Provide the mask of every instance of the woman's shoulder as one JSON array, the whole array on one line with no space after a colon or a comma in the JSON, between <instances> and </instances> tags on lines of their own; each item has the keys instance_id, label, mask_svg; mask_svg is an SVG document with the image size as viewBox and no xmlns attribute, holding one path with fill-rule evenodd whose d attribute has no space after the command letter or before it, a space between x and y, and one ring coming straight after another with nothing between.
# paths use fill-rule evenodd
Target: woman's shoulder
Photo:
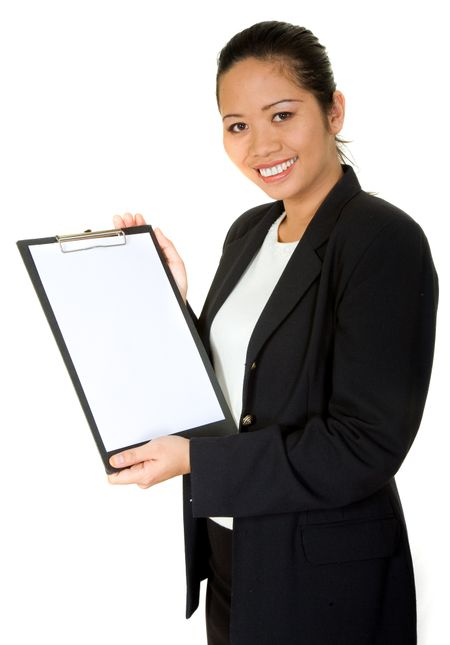
<instances>
[{"instance_id":1,"label":"woman's shoulder","mask_svg":"<svg viewBox=\"0 0 450 645\"><path fill-rule=\"evenodd\" d=\"M363 267L366 263L371 266L382 266L391 261L392 266L407 266L411 268L425 263L432 268L433 262L427 238L418 222L410 215L398 207L376 195L361 191L345 205L331 236L327 249L330 259L341 267L343 276L350 275L357 266Z\"/></svg>"},{"instance_id":2,"label":"woman's shoulder","mask_svg":"<svg viewBox=\"0 0 450 645\"><path fill-rule=\"evenodd\" d=\"M352 243L357 242L359 247L369 244L375 239L381 237L388 238L400 236L406 245L410 241L425 237L424 233L420 225L414 218L399 207L373 193L368 193L361 190L346 204L335 228L336 239L342 241L346 240Z\"/></svg>"}]
</instances>

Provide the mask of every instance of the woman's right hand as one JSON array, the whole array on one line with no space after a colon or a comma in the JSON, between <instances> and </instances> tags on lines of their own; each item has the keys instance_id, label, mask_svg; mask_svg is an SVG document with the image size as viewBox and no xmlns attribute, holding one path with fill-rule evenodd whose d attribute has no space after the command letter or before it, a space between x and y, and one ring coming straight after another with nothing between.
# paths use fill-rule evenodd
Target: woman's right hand
<instances>
[{"instance_id":1,"label":"woman's right hand","mask_svg":"<svg viewBox=\"0 0 450 645\"><path fill-rule=\"evenodd\" d=\"M187 276L184 263L173 244L162 232L159 228L155 228L154 233L160 246L169 268L177 285L184 302L186 302L187 296ZM140 214L133 215L130 213L126 213L122 216L116 214L113 219L114 225L116 229L145 225L146 223L144 217Z\"/></svg>"}]
</instances>

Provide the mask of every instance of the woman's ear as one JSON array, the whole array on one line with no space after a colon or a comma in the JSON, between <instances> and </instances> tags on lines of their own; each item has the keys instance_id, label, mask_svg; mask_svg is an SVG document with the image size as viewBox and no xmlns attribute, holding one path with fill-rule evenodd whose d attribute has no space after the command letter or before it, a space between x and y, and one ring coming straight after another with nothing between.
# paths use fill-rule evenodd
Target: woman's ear
<instances>
[{"instance_id":1,"label":"woman's ear","mask_svg":"<svg viewBox=\"0 0 450 645\"><path fill-rule=\"evenodd\" d=\"M339 133L343 126L345 115L345 98L341 91L336 90L333 94L333 102L328 114L328 119L329 129L331 134L336 135Z\"/></svg>"}]
</instances>

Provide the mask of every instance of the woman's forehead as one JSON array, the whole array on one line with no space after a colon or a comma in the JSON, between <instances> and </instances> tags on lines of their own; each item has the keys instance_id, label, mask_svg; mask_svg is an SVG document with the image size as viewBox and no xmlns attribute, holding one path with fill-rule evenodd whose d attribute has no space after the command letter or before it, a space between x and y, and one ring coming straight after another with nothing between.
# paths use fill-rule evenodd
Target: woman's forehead
<instances>
[{"instance_id":1,"label":"woman's forehead","mask_svg":"<svg viewBox=\"0 0 450 645\"><path fill-rule=\"evenodd\" d=\"M238 62L219 78L218 93L220 110L222 115L230 109L234 110L241 104L243 110L245 106L265 108L273 103L283 100L304 100L309 93L294 82L292 71L280 60L273 61L259 60L255 58L249 58Z\"/></svg>"}]
</instances>

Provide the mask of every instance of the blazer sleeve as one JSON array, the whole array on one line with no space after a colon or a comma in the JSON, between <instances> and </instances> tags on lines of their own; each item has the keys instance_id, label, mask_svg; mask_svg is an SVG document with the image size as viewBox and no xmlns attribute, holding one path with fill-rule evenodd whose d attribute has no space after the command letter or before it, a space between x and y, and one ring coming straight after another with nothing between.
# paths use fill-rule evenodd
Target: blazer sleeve
<instances>
[{"instance_id":1,"label":"blazer sleeve","mask_svg":"<svg viewBox=\"0 0 450 645\"><path fill-rule=\"evenodd\" d=\"M190 445L192 496L193 516L250 516L343 506L369 496L384 486L396 473L407 453L419 427L426 399L433 358L438 287L436 274L427 241L420 227L408 218L386 226L371 242L357 262L337 297L330 393L324 414L313 414L302 428L275 424L258 430L225 437L192 438Z\"/></svg>"}]
</instances>

